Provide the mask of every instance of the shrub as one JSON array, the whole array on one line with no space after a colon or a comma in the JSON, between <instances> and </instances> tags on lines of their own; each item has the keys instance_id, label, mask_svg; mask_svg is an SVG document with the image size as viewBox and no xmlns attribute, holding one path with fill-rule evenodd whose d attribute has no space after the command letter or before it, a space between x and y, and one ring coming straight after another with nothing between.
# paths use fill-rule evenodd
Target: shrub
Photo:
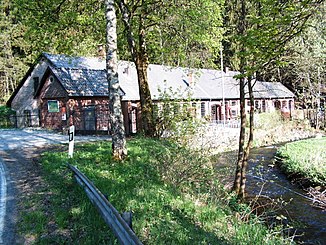
<instances>
[{"instance_id":1,"label":"shrub","mask_svg":"<svg viewBox=\"0 0 326 245\"><path fill-rule=\"evenodd\" d=\"M12 119L11 121L11 116L15 115L15 113L11 108L4 106L0 106L0 128L8 128L13 126Z\"/></svg>"}]
</instances>

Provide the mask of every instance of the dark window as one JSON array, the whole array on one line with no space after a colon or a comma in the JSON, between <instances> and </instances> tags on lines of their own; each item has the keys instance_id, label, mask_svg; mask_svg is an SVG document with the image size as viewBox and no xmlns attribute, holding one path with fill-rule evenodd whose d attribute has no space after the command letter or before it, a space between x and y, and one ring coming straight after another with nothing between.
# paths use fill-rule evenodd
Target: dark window
<instances>
[{"instance_id":1,"label":"dark window","mask_svg":"<svg viewBox=\"0 0 326 245\"><path fill-rule=\"evenodd\" d=\"M259 101L255 101L255 109L259 109Z\"/></svg>"},{"instance_id":2,"label":"dark window","mask_svg":"<svg viewBox=\"0 0 326 245\"><path fill-rule=\"evenodd\" d=\"M35 77L33 78L34 84L34 95L35 95L38 89L39 85L39 77Z\"/></svg>"},{"instance_id":3,"label":"dark window","mask_svg":"<svg viewBox=\"0 0 326 245\"><path fill-rule=\"evenodd\" d=\"M96 130L96 121L95 110L95 106L88 106L84 108L84 120L85 130Z\"/></svg>"},{"instance_id":4,"label":"dark window","mask_svg":"<svg viewBox=\"0 0 326 245\"><path fill-rule=\"evenodd\" d=\"M236 117L237 115L237 111L235 110L231 110L231 115L232 117Z\"/></svg>"},{"instance_id":5,"label":"dark window","mask_svg":"<svg viewBox=\"0 0 326 245\"><path fill-rule=\"evenodd\" d=\"M159 111L158 104L153 104L153 115L154 119L158 119L159 115Z\"/></svg>"},{"instance_id":6,"label":"dark window","mask_svg":"<svg viewBox=\"0 0 326 245\"><path fill-rule=\"evenodd\" d=\"M192 115L195 117L197 113L197 106L196 102L193 102L191 106L192 108L191 107Z\"/></svg>"},{"instance_id":7,"label":"dark window","mask_svg":"<svg viewBox=\"0 0 326 245\"><path fill-rule=\"evenodd\" d=\"M173 103L173 112L176 116L180 111L180 104L179 103L175 103L174 105Z\"/></svg>"},{"instance_id":8,"label":"dark window","mask_svg":"<svg viewBox=\"0 0 326 245\"><path fill-rule=\"evenodd\" d=\"M266 102L264 99L262 102L262 111L265 112L266 112Z\"/></svg>"},{"instance_id":9,"label":"dark window","mask_svg":"<svg viewBox=\"0 0 326 245\"><path fill-rule=\"evenodd\" d=\"M206 112L205 109L206 109L205 106L205 102L202 102L201 105L201 117L204 117Z\"/></svg>"}]
</instances>

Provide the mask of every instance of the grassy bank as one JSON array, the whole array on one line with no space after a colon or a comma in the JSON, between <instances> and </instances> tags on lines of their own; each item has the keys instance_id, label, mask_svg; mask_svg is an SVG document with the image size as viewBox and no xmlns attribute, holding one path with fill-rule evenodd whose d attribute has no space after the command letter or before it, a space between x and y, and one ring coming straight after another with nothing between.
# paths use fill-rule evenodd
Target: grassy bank
<instances>
[{"instance_id":1,"label":"grassy bank","mask_svg":"<svg viewBox=\"0 0 326 245\"><path fill-rule=\"evenodd\" d=\"M301 176L316 184L326 186L326 137L317 139L317 138L299 141L287 144L279 149L278 154L283 158L282 162L282 166L285 170L289 174Z\"/></svg>"},{"instance_id":2,"label":"grassy bank","mask_svg":"<svg viewBox=\"0 0 326 245\"><path fill-rule=\"evenodd\" d=\"M244 221L240 218L249 210L245 207L235 204L234 198L223 190L216 179L210 160L199 152L195 152L164 141L144 139L133 139L128 142L128 159L121 163L112 161L110 157L111 146L109 142L80 145L76 147L76 152L73 159L67 159L67 153L57 152L47 153L43 155L41 164L43 175L47 183L46 196L42 190L30 196L30 202L26 203L26 208L31 207L24 214L19 228L22 235L26 237L33 237L35 244L118 244L82 190L76 183L65 165L67 161L76 166L89 177L102 192L107 195L110 202L121 212L133 210L133 230L144 244L284 244L288 242L280 237L276 231L269 231L255 216Z\"/></svg>"}]
</instances>

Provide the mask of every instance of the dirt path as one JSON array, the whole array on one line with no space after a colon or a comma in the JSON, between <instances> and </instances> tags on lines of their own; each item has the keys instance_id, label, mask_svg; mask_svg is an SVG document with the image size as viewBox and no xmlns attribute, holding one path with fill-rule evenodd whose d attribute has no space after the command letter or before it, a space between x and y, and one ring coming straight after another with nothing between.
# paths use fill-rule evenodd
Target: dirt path
<instances>
[{"instance_id":1,"label":"dirt path","mask_svg":"<svg viewBox=\"0 0 326 245\"><path fill-rule=\"evenodd\" d=\"M67 143L67 135L56 134L44 131L22 130L0 130L0 189L0 244L8 245L17 244L31 244L34 239L31 237L20 237L17 228L17 224L20 218L20 213L35 208L29 197L32 193L36 193L46 200L47 192L47 187L41 176L41 169L38 163L38 159L41 153L58 147L58 144ZM103 137L86 137L78 136L76 142L86 141L109 140L109 136ZM1 215L2 210L3 215Z\"/></svg>"},{"instance_id":2,"label":"dirt path","mask_svg":"<svg viewBox=\"0 0 326 245\"><path fill-rule=\"evenodd\" d=\"M7 181L6 212L4 220L3 233L2 238L3 244L26 244L23 238L19 237L18 233L16 229L16 224L19 219L19 213L21 209L24 209L24 202L28 201L28 197L30 193L34 193L43 188L40 187L44 184L39 173L39 168L36 161L41 149L33 148L24 148L26 149L14 150L0 151L0 156L2 160L4 167L6 179Z\"/></svg>"}]
</instances>

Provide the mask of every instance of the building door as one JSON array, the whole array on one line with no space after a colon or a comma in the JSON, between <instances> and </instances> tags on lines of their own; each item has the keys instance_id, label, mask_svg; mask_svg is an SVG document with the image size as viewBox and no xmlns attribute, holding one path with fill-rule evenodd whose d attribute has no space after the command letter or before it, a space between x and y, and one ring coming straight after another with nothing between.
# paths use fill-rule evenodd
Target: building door
<instances>
[{"instance_id":1,"label":"building door","mask_svg":"<svg viewBox=\"0 0 326 245\"><path fill-rule=\"evenodd\" d=\"M218 122L218 121L222 120L221 117L221 106L219 105L212 105L211 108L211 120L214 122Z\"/></svg>"},{"instance_id":2,"label":"building door","mask_svg":"<svg viewBox=\"0 0 326 245\"><path fill-rule=\"evenodd\" d=\"M94 131L96 130L96 124L95 111L95 107L93 106L89 106L85 108L84 109L84 118L85 130L89 130Z\"/></svg>"},{"instance_id":3,"label":"building door","mask_svg":"<svg viewBox=\"0 0 326 245\"><path fill-rule=\"evenodd\" d=\"M278 100L277 99L274 103L274 108L279 110L280 108L281 110L281 102Z\"/></svg>"},{"instance_id":4,"label":"building door","mask_svg":"<svg viewBox=\"0 0 326 245\"><path fill-rule=\"evenodd\" d=\"M24 127L30 127L32 124L31 115L31 111L29 110L24 110Z\"/></svg>"},{"instance_id":5,"label":"building door","mask_svg":"<svg viewBox=\"0 0 326 245\"><path fill-rule=\"evenodd\" d=\"M129 129L131 134L133 134L137 133L137 107L132 106L132 109L130 113L129 114L129 125L130 129Z\"/></svg>"}]
</instances>

